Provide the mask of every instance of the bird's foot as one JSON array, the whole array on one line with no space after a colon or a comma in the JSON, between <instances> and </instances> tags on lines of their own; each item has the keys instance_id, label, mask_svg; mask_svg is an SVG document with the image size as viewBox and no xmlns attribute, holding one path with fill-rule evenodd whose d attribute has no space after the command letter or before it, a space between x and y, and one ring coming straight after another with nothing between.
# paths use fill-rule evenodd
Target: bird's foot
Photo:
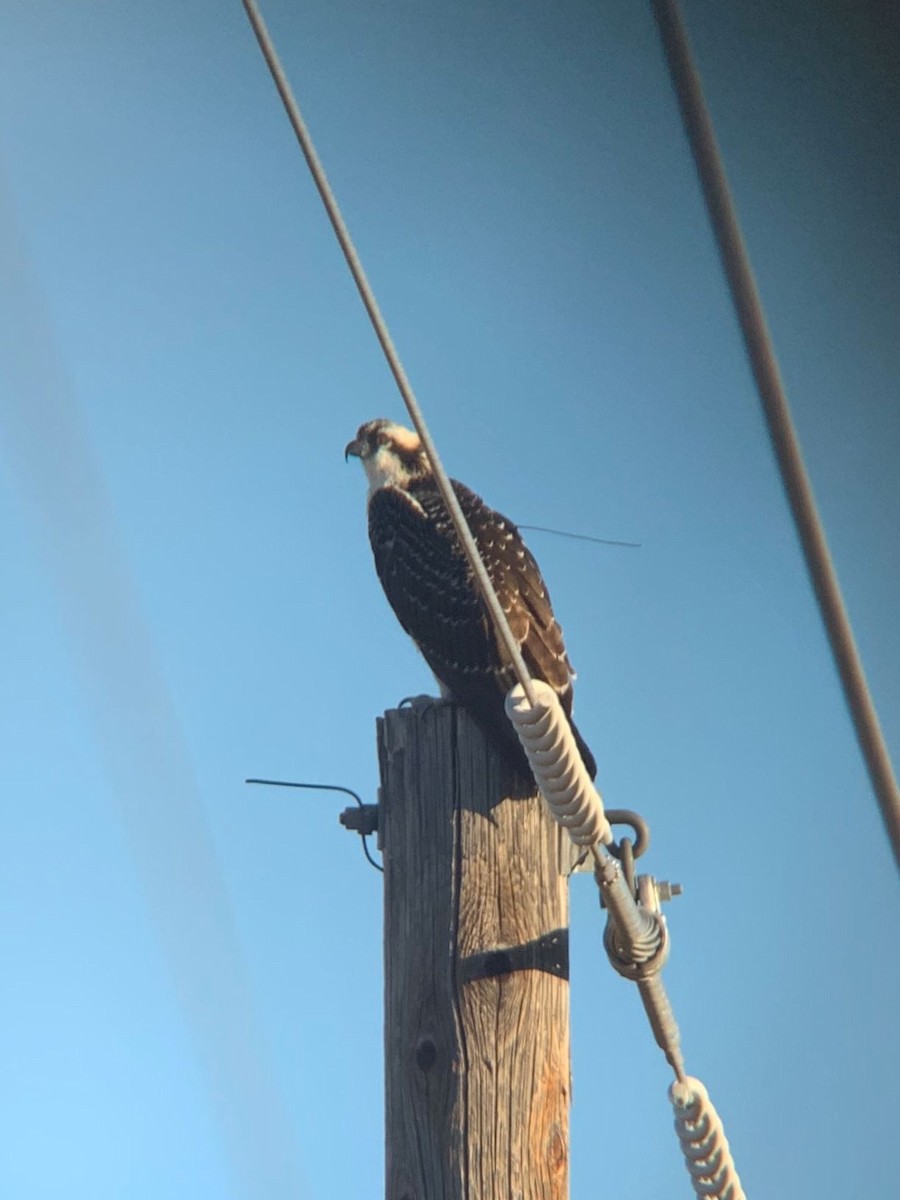
<instances>
[{"instance_id":1,"label":"bird's foot","mask_svg":"<svg viewBox=\"0 0 900 1200\"><path fill-rule=\"evenodd\" d=\"M414 696L409 696L402 699L399 703L398 708L408 707L419 713L426 712L434 708L441 707L452 702L449 697L441 696L437 697L426 694L421 694Z\"/></svg>"}]
</instances>

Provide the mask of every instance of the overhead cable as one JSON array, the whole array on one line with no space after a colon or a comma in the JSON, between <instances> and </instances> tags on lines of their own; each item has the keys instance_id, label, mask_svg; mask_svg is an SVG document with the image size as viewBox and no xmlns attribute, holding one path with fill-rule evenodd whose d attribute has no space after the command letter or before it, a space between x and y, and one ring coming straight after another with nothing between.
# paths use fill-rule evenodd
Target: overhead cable
<instances>
[{"instance_id":1,"label":"overhead cable","mask_svg":"<svg viewBox=\"0 0 900 1200\"><path fill-rule=\"evenodd\" d=\"M651 0L685 128L741 329L772 443L828 638L858 739L898 866L900 868L900 793L845 606L790 413L789 406L752 269L748 257L701 84L676 0Z\"/></svg>"}]
</instances>

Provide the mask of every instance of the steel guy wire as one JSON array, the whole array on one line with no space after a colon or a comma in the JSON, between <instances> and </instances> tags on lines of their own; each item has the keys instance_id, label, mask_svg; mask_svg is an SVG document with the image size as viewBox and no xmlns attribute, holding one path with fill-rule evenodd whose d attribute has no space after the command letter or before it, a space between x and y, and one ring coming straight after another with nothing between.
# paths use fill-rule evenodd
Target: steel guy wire
<instances>
[{"instance_id":1,"label":"steel guy wire","mask_svg":"<svg viewBox=\"0 0 900 1200\"><path fill-rule=\"evenodd\" d=\"M316 185L364 305L409 414L424 446L443 499L470 564L480 592L517 677L529 700L533 702L532 680L498 599L458 501L444 469L418 403L328 180L255 0L242 0L255 34Z\"/></svg>"}]
</instances>

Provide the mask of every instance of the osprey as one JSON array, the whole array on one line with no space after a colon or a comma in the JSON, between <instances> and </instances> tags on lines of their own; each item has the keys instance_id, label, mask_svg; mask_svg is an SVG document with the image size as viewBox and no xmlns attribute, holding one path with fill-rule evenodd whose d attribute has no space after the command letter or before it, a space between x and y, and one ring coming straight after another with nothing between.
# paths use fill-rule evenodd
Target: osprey
<instances>
[{"instance_id":1,"label":"osprey","mask_svg":"<svg viewBox=\"0 0 900 1200\"><path fill-rule=\"evenodd\" d=\"M345 450L345 458L359 457L368 479L368 529L378 577L401 626L412 637L440 684L443 693L463 706L521 776L532 778L526 757L504 710L504 699L517 680L493 627L417 433L383 418L364 423ZM571 719L574 675L540 570L513 523L487 505L466 486L450 480L530 674L556 689L591 779L597 774L594 758Z\"/></svg>"}]
</instances>

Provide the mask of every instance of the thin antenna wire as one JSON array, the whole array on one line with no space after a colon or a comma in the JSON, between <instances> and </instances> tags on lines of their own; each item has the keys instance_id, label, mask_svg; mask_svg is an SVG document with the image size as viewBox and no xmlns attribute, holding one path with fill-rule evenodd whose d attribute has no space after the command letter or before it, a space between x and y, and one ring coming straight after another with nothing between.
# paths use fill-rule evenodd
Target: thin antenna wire
<instances>
[{"instance_id":1,"label":"thin antenna wire","mask_svg":"<svg viewBox=\"0 0 900 1200\"><path fill-rule=\"evenodd\" d=\"M709 114L676 0L653 0L653 7L677 98L745 343L775 453L837 669L898 866L900 862L900 793L843 600L790 414L788 403Z\"/></svg>"},{"instance_id":2,"label":"thin antenna wire","mask_svg":"<svg viewBox=\"0 0 900 1200\"><path fill-rule=\"evenodd\" d=\"M537 525L517 524L518 530L524 530L541 532L576 540L585 541L605 545L632 548L642 548L640 543L602 538L590 535L586 535Z\"/></svg>"},{"instance_id":3,"label":"thin antenna wire","mask_svg":"<svg viewBox=\"0 0 900 1200\"><path fill-rule=\"evenodd\" d=\"M391 337L313 143L255 0L241 0L245 9L309 168L366 310L410 416L424 446L443 499L470 564L478 586L516 675L532 705L534 698L531 678L456 497L439 457L412 388Z\"/></svg>"}]
</instances>

